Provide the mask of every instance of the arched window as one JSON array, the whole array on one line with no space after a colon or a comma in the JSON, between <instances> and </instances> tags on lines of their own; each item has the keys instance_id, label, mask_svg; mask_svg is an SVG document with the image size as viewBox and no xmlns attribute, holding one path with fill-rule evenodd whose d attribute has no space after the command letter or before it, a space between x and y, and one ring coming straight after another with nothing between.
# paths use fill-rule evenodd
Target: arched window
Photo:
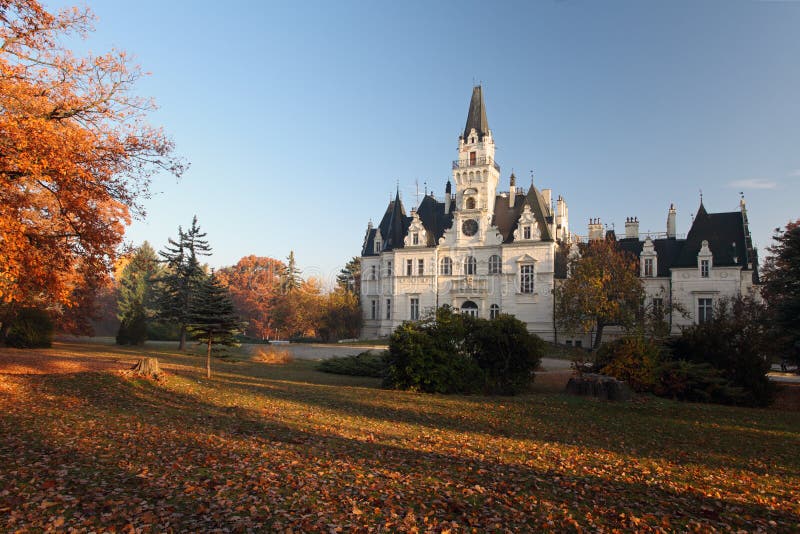
<instances>
[{"instance_id":1,"label":"arched window","mask_svg":"<svg viewBox=\"0 0 800 534\"><path fill-rule=\"evenodd\" d=\"M467 256L464 261L464 275L473 275L477 274L477 263L475 258L471 256Z\"/></svg>"},{"instance_id":2,"label":"arched window","mask_svg":"<svg viewBox=\"0 0 800 534\"><path fill-rule=\"evenodd\" d=\"M474 317L478 317L478 307L476 303L472 301L465 301L461 307L461 312L466 315L469 315Z\"/></svg>"},{"instance_id":3,"label":"arched window","mask_svg":"<svg viewBox=\"0 0 800 534\"><path fill-rule=\"evenodd\" d=\"M475 199L472 197L468 197L466 200L466 209L475 209L475 204L476 206Z\"/></svg>"},{"instance_id":4,"label":"arched window","mask_svg":"<svg viewBox=\"0 0 800 534\"><path fill-rule=\"evenodd\" d=\"M493 303L490 307L490 319L494 319L498 317L500 313L500 309L499 305Z\"/></svg>"},{"instance_id":5,"label":"arched window","mask_svg":"<svg viewBox=\"0 0 800 534\"><path fill-rule=\"evenodd\" d=\"M452 260L448 257L443 257L440 261L440 275L452 275Z\"/></svg>"},{"instance_id":6,"label":"arched window","mask_svg":"<svg viewBox=\"0 0 800 534\"><path fill-rule=\"evenodd\" d=\"M500 274L502 271L502 264L500 256L496 255L492 255L489 259L488 268L488 274Z\"/></svg>"}]
</instances>

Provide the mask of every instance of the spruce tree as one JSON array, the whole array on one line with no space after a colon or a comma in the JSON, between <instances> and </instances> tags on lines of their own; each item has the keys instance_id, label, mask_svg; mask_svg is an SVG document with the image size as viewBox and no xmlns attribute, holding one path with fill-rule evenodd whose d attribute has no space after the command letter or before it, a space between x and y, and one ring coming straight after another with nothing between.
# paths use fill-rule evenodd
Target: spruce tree
<instances>
[{"instance_id":1,"label":"spruce tree","mask_svg":"<svg viewBox=\"0 0 800 534\"><path fill-rule=\"evenodd\" d=\"M188 330L194 339L207 345L207 377L211 378L211 352L213 344L220 344L228 346L238 346L236 335L242 332L244 325L235 312L234 307L227 288L222 285L216 275L212 272L211 276L204 279L196 296L192 301L189 318Z\"/></svg>"},{"instance_id":2,"label":"spruce tree","mask_svg":"<svg viewBox=\"0 0 800 534\"><path fill-rule=\"evenodd\" d=\"M158 271L158 260L154 250L146 240L136 251L129 262L123 270L120 279L118 301L118 317L120 321L120 325L116 340L118 344L142 345L145 341L147 336L147 320L153 316L153 283Z\"/></svg>"},{"instance_id":3,"label":"spruce tree","mask_svg":"<svg viewBox=\"0 0 800 534\"><path fill-rule=\"evenodd\" d=\"M360 257L353 257L344 267L337 276L336 281L338 287L349 292L353 293L360 298L361 276L361 261Z\"/></svg>"},{"instance_id":4,"label":"spruce tree","mask_svg":"<svg viewBox=\"0 0 800 534\"><path fill-rule=\"evenodd\" d=\"M190 229L185 232L179 226L177 241L170 238L165 249L159 252L166 267L166 272L159 280L160 289L158 302L159 318L178 325L180 330L179 350L185 350L187 327L190 321L190 315L192 303L206 277L206 273L199 261L199 256L210 256L211 248L205 239L206 234L200 231L196 216L194 216Z\"/></svg>"},{"instance_id":5,"label":"spruce tree","mask_svg":"<svg viewBox=\"0 0 800 534\"><path fill-rule=\"evenodd\" d=\"M300 275L300 271L296 266L293 250L290 253L287 259L287 265L281 280L281 287L282 293L287 294L292 292L300 287L302 282Z\"/></svg>"}]
</instances>

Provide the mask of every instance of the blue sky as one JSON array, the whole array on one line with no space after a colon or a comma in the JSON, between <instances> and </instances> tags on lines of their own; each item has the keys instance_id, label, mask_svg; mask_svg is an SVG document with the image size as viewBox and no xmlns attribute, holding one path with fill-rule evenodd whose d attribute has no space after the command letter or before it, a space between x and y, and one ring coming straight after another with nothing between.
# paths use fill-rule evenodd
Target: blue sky
<instances>
[{"instance_id":1,"label":"blue sky","mask_svg":"<svg viewBox=\"0 0 800 534\"><path fill-rule=\"evenodd\" d=\"M285 258L293 249L304 274L329 280L349 258L359 253L368 220L379 220L398 181L407 209L415 203L415 180L442 196L465 120L473 83L482 82L505 189L512 168L523 185L533 169L537 188L550 188L568 201L572 230L585 235L588 218L598 217L621 232L627 216L639 216L641 231L663 231L670 202L678 208L678 233L687 232L702 189L706 208L711 212L737 210L740 190L745 192L754 239L764 255L774 228L800 216L800 2L612 2L578 1L504 2L262 2L94 1L89 2L99 21L85 46L100 53L112 46L131 52L150 75L138 86L138 94L154 97L160 106L151 121L164 126L192 167L179 182L168 176L156 178L146 220L134 222L126 237L132 243L148 240L158 249L196 214L214 249L212 266L229 265L248 254Z\"/></svg>"}]
</instances>

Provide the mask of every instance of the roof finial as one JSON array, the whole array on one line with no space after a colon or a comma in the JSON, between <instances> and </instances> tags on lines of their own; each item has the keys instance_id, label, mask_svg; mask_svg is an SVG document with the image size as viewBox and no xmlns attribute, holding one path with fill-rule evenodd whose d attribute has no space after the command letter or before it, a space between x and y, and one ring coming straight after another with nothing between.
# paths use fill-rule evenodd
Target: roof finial
<instances>
[{"instance_id":1,"label":"roof finial","mask_svg":"<svg viewBox=\"0 0 800 534\"><path fill-rule=\"evenodd\" d=\"M534 171L532 170L530 170L531 186L533 186L534 182Z\"/></svg>"},{"instance_id":2,"label":"roof finial","mask_svg":"<svg viewBox=\"0 0 800 534\"><path fill-rule=\"evenodd\" d=\"M699 190L700 198L700 202L702 205L703 201L703 194L702 189Z\"/></svg>"}]
</instances>

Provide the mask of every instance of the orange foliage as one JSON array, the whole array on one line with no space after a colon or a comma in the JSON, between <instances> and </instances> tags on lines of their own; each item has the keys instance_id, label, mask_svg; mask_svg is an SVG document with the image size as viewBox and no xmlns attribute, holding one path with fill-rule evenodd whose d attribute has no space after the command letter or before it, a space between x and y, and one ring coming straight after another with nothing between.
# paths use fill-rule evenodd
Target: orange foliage
<instances>
[{"instance_id":1,"label":"orange foliage","mask_svg":"<svg viewBox=\"0 0 800 534\"><path fill-rule=\"evenodd\" d=\"M217 274L222 284L229 289L236 311L248 324L246 331L248 336L267 339L275 336L275 325L273 324L272 309L274 301L280 290L280 277L286 266L280 261L272 258L250 255L240 259L236 265L219 270Z\"/></svg>"},{"instance_id":2,"label":"orange foliage","mask_svg":"<svg viewBox=\"0 0 800 534\"><path fill-rule=\"evenodd\" d=\"M142 74L136 66L131 66L124 52L115 51L101 56L75 57L59 40L69 34L86 35L94 18L88 9L69 9L52 15L35 0L0 0L0 244L0 306L8 310L19 303L69 306L76 304L85 288L97 286L107 274L132 214L142 213L137 201L147 194L152 173L163 169L180 176L184 165L172 156L173 143L159 130L150 126L143 120L154 104L129 93Z\"/></svg>"}]
</instances>

